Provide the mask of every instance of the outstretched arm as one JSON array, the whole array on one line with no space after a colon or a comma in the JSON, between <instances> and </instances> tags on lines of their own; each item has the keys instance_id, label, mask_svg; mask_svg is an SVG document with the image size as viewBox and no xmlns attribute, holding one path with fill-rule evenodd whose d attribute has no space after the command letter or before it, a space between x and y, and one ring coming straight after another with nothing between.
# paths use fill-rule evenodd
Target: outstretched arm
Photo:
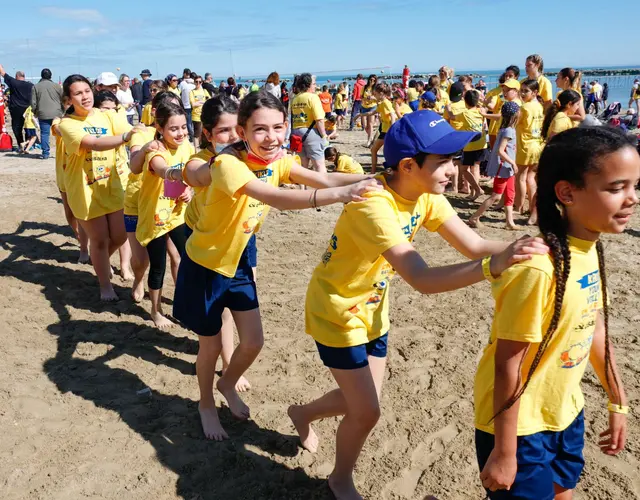
<instances>
[{"instance_id":1,"label":"outstretched arm","mask_svg":"<svg viewBox=\"0 0 640 500\"><path fill-rule=\"evenodd\" d=\"M302 167L295 162L291 168L289 178L295 183L317 188L326 188L344 186L372 178L371 176L358 174L349 174L321 173Z\"/></svg>"},{"instance_id":2,"label":"outstretched arm","mask_svg":"<svg viewBox=\"0 0 640 500\"><path fill-rule=\"evenodd\" d=\"M438 232L450 245L467 258L472 259L477 259L485 256L499 253L507 249L511 243L502 241L488 240L483 238L463 222L458 215L454 215L441 225Z\"/></svg>"}]
</instances>

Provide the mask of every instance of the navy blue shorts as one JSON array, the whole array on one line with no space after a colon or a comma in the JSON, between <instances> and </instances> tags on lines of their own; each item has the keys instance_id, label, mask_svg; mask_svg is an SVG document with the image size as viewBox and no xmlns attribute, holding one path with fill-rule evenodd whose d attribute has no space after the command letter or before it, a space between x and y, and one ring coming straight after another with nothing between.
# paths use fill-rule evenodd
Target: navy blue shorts
<instances>
[{"instance_id":1,"label":"navy blue shorts","mask_svg":"<svg viewBox=\"0 0 640 500\"><path fill-rule=\"evenodd\" d=\"M36 129L34 128L25 128L24 130L24 134L26 139L29 139L33 137L37 137Z\"/></svg>"},{"instance_id":2,"label":"navy blue shorts","mask_svg":"<svg viewBox=\"0 0 640 500\"><path fill-rule=\"evenodd\" d=\"M253 268L257 267L257 247L255 234L253 234L248 242L246 249L248 260L251 267ZM185 228L186 240L190 237L193 231L186 223Z\"/></svg>"},{"instance_id":3,"label":"navy blue shorts","mask_svg":"<svg viewBox=\"0 0 640 500\"><path fill-rule=\"evenodd\" d=\"M222 314L225 307L233 311L247 311L259 308L256 287L251 266L249 262L247 249L245 249L240 260L235 276L230 278L202 266L192 261L186 253L182 256L175 290L173 316L180 321L188 328L200 336L214 336L218 334L222 325Z\"/></svg>"},{"instance_id":4,"label":"navy blue shorts","mask_svg":"<svg viewBox=\"0 0 640 500\"><path fill-rule=\"evenodd\" d=\"M344 116L346 115L346 111L342 109L337 109L335 110L334 110L337 116Z\"/></svg>"},{"instance_id":5,"label":"navy blue shorts","mask_svg":"<svg viewBox=\"0 0 640 500\"><path fill-rule=\"evenodd\" d=\"M368 356L383 358L387 356L388 340L388 333L374 340L372 340L365 344L349 347L330 347L316 342L319 354L325 366L336 369L356 369L368 366Z\"/></svg>"},{"instance_id":6,"label":"navy blue shorts","mask_svg":"<svg viewBox=\"0 0 640 500\"><path fill-rule=\"evenodd\" d=\"M559 432L545 431L517 438L517 472L515 481L510 490L487 491L489 498L495 500L517 499L521 500L553 500L555 496L553 483L569 490L575 488L578 482L584 466L583 450L584 446L584 411L582 411L567 429ZM475 433L476 449L479 466L482 471L494 446L494 435L476 429Z\"/></svg>"},{"instance_id":7,"label":"navy blue shorts","mask_svg":"<svg viewBox=\"0 0 640 500\"><path fill-rule=\"evenodd\" d=\"M369 108L361 107L360 112L360 114L365 114L370 113L377 109L377 107L375 106L373 106Z\"/></svg>"},{"instance_id":8,"label":"navy blue shorts","mask_svg":"<svg viewBox=\"0 0 640 500\"><path fill-rule=\"evenodd\" d=\"M125 228L127 233L135 233L136 231L138 220L138 216L136 215L126 215L125 213L124 218Z\"/></svg>"}]
</instances>

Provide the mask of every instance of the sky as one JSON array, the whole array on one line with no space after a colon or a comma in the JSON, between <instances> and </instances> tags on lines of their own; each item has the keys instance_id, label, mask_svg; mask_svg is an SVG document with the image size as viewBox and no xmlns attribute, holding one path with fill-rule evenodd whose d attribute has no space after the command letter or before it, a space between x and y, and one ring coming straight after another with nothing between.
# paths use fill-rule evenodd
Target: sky
<instances>
[{"instance_id":1,"label":"sky","mask_svg":"<svg viewBox=\"0 0 640 500\"><path fill-rule=\"evenodd\" d=\"M592 28L593 23L627 19L637 11L637 3L626 0L550 0L520 1L496 0L450 0L435 2L424 0L328 0L306 3L301 0L243 0L239 1L113 0L103 3L69 0L48 1L4 2L0 32L0 62L11 75L21 69L29 76L38 76L43 67L51 68L55 80L77 72L94 79L102 70L137 76L142 69L149 69L157 77L163 78L169 73L181 74L185 66L200 74L211 72L217 79L234 74L241 77L264 76L273 70L285 75L307 71L319 74L328 72L349 73L383 67L398 74L406 63L413 72L434 70L443 65L454 67L456 71L500 69L510 64L524 65L526 56L533 53L542 54L546 67L575 67L636 66L640 64L632 42L623 43L622 29L614 35Z\"/></svg>"}]
</instances>

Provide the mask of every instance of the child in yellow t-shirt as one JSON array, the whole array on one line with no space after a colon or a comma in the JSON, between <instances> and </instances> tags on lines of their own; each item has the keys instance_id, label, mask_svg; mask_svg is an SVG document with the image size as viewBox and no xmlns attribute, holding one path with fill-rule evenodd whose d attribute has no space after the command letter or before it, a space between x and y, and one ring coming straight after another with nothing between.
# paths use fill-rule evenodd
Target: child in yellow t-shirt
<instances>
[{"instance_id":1,"label":"child in yellow t-shirt","mask_svg":"<svg viewBox=\"0 0 640 500\"><path fill-rule=\"evenodd\" d=\"M326 135L328 140L333 140L339 137L339 134L337 128L337 115L333 114L334 113L330 113L325 117L325 121L324 123Z\"/></svg>"},{"instance_id":2,"label":"child in yellow t-shirt","mask_svg":"<svg viewBox=\"0 0 640 500\"><path fill-rule=\"evenodd\" d=\"M116 150L129 141L134 130L140 130L142 126L138 125L132 129L125 117L112 112L102 112L94 108L94 95L89 81L81 75L70 75L63 84L63 96L68 99L72 107L67 112L59 125L66 154L65 183L69 205L74 215L89 237L91 260L100 284L100 298L104 301L119 300L111 282L110 255L126 241L123 213L124 191L122 180L117 171L118 164Z\"/></svg>"},{"instance_id":3,"label":"child in yellow t-shirt","mask_svg":"<svg viewBox=\"0 0 640 500\"><path fill-rule=\"evenodd\" d=\"M541 135L545 141L550 140L553 136L571 128L575 128L575 122L569 117L576 114L582 98L579 93L570 89L561 92L556 100L552 104L545 114Z\"/></svg>"},{"instance_id":4,"label":"child in yellow t-shirt","mask_svg":"<svg viewBox=\"0 0 640 500\"><path fill-rule=\"evenodd\" d=\"M201 144L202 150L192 156L185 166L186 170L192 169L199 172L203 177L204 184L210 185L211 176L208 167L215 157L228 146L238 141L236 130L237 123L238 105L235 101L225 95L221 95L208 100L202 107L202 139ZM234 351L234 320L229 308L225 308L222 314L222 324L220 332L222 345L221 353L222 363L222 374L226 372ZM206 186L194 187L194 195L185 212L185 228L187 240L191 235L204 208L207 191ZM247 245L248 260L253 272L254 281L257 277L257 251L255 234L253 234ZM242 392L249 390L251 386L249 382L245 377L241 376L235 386L237 391Z\"/></svg>"},{"instance_id":5,"label":"child in yellow t-shirt","mask_svg":"<svg viewBox=\"0 0 640 500\"><path fill-rule=\"evenodd\" d=\"M147 249L140 244L136 237L136 233L138 221L138 200L143 176L142 172L149 146L153 146L156 130L155 126L146 126L145 128L134 133L129 143L130 159L130 172L125 192L124 207L124 215L127 238L132 252L131 263L134 279L131 291L131 296L135 302L140 302L144 297L144 277L149 265L149 258ZM155 81L151 87L153 97L152 101L148 104L150 108L151 124L154 125L156 109L170 102L181 106L181 99L173 93L167 91L153 92ZM171 262L170 266L175 283L180 259L179 253L171 239L167 239L167 251Z\"/></svg>"},{"instance_id":6,"label":"child in yellow t-shirt","mask_svg":"<svg viewBox=\"0 0 640 500\"><path fill-rule=\"evenodd\" d=\"M182 258L175 291L173 315L198 335L199 345L196 367L200 392L199 412L204 433L207 438L221 440L228 437L219 421L213 395L215 365L222 348L221 336L222 316L225 307L231 310L237 323L240 341L226 371L217 383L217 387L225 398L233 415L241 419L249 418L250 410L237 393L239 379L255 360L264 342L258 299L247 246L252 236L263 222L272 205L282 210L301 209L357 200L368 190L379 188L376 182L363 175L335 174L322 174L302 167L282 149L287 131L287 114L280 100L270 93L255 92L246 96L239 106L237 132L242 141L225 149L212 163L191 164L184 171L184 179L191 187L206 187L205 199ZM311 191L279 189L282 183L297 183L319 188Z\"/></svg>"},{"instance_id":7,"label":"child in yellow t-shirt","mask_svg":"<svg viewBox=\"0 0 640 500\"><path fill-rule=\"evenodd\" d=\"M313 273L307 291L305 309L305 330L314 340L321 359L337 383L337 388L308 404L290 406L288 413L299 434L303 446L312 452L317 450L318 439L311 426L314 421L331 416L343 416L336 437L336 463L328 481L335 498L355 497L357 493L353 480L353 470L366 439L380 417L380 396L385 373L387 347L390 334L389 309L390 282L396 272L417 291L427 294L453 290L484 280L483 265L497 276L513 261L522 258L520 244L483 240L458 217L443 194L453 170L452 156L474 137L476 133L455 131L435 112L423 111L406 115L392 127L385 138L385 166L393 170L392 175L378 175L384 189L367 194L362 201L347 204L337 221L326 251ZM413 247L412 241L421 228L441 234L468 258L478 260L431 269ZM539 242L529 239L539 252L548 252L547 248Z\"/></svg>"},{"instance_id":8,"label":"child in yellow t-shirt","mask_svg":"<svg viewBox=\"0 0 640 500\"><path fill-rule=\"evenodd\" d=\"M32 110L31 106L29 106L23 115L24 119L24 136L26 140L20 144L20 154L27 154L28 152L35 143L37 139L37 119L34 114Z\"/></svg>"},{"instance_id":9,"label":"child in yellow t-shirt","mask_svg":"<svg viewBox=\"0 0 640 500\"><path fill-rule=\"evenodd\" d=\"M403 89L398 88L393 91L393 100L394 110L398 119L402 118L405 115L414 111L406 102L407 97Z\"/></svg>"},{"instance_id":10,"label":"child in yellow t-shirt","mask_svg":"<svg viewBox=\"0 0 640 500\"><path fill-rule=\"evenodd\" d=\"M173 326L172 322L162 314L162 290L166 265L167 237L171 239L180 255L184 252L185 242L184 213L192 195L191 189L186 189L182 181L181 171L193 152L193 147L189 144L186 113L181 105L170 102L166 102L156 108L155 113L156 140L144 147L145 159L142 168L142 178L138 199L138 218L136 230L136 237L139 243L147 249L150 267L148 278L149 295L151 303L151 317L156 327L163 329ZM138 173L137 167L133 172Z\"/></svg>"},{"instance_id":11,"label":"child in yellow t-shirt","mask_svg":"<svg viewBox=\"0 0 640 500\"><path fill-rule=\"evenodd\" d=\"M335 165L335 172L338 172L352 174L364 174L364 170L360 164L348 155L340 153L335 147L330 147L324 150L325 160L328 162Z\"/></svg>"},{"instance_id":12,"label":"child in yellow t-shirt","mask_svg":"<svg viewBox=\"0 0 640 500\"><path fill-rule=\"evenodd\" d=\"M202 87L203 80L201 76L197 76L194 81L196 87L190 91L189 96L190 103L192 107L192 118L194 130L194 145L197 151L198 150L202 133L202 122L201 120L202 108L207 99L211 98L209 92Z\"/></svg>"},{"instance_id":13,"label":"child in yellow t-shirt","mask_svg":"<svg viewBox=\"0 0 640 500\"><path fill-rule=\"evenodd\" d=\"M607 455L616 455L625 448L627 401L614 356L608 325L607 279L601 233L622 234L637 203L634 187L640 178L640 161L633 142L622 131L605 127L571 129L553 138L542 152L538 172L538 226L551 251L549 255L536 255L530 261L511 267L491 284L496 304L490 339L477 368L474 387L476 446L481 481L490 498L570 498L584 467L584 400L580 384L589 361L609 398L608 428L600 434L600 450ZM604 195L600 188L613 182L619 187L617 193Z\"/></svg>"},{"instance_id":14,"label":"child in yellow t-shirt","mask_svg":"<svg viewBox=\"0 0 640 500\"><path fill-rule=\"evenodd\" d=\"M373 94L378 103L376 109L380 119L379 134L377 138L371 146L371 173L376 173L377 167L377 154L384 144L384 137L394 122L398 119L390 99L392 96L390 86L386 83L379 83L375 86Z\"/></svg>"},{"instance_id":15,"label":"child in yellow t-shirt","mask_svg":"<svg viewBox=\"0 0 640 500\"><path fill-rule=\"evenodd\" d=\"M346 109L347 103L345 97L345 88L344 83L339 83L333 105L334 107L334 111L337 116L336 129L339 129L344 122L346 114Z\"/></svg>"}]
</instances>

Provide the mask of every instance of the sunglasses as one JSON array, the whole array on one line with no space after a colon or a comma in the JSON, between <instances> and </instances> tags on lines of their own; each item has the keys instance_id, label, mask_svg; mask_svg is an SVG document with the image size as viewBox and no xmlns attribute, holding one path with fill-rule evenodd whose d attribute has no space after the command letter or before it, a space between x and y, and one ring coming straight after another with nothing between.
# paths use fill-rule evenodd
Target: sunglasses
<instances>
[{"instance_id":1,"label":"sunglasses","mask_svg":"<svg viewBox=\"0 0 640 500\"><path fill-rule=\"evenodd\" d=\"M202 83L202 80L196 80L195 83Z\"/></svg>"},{"instance_id":2,"label":"sunglasses","mask_svg":"<svg viewBox=\"0 0 640 500\"><path fill-rule=\"evenodd\" d=\"M179 81L178 80L177 78L174 79L169 80L172 82L176 81L175 82Z\"/></svg>"},{"instance_id":3,"label":"sunglasses","mask_svg":"<svg viewBox=\"0 0 640 500\"><path fill-rule=\"evenodd\" d=\"M156 93L160 90L156 88L151 88L150 91L150 93Z\"/></svg>"}]
</instances>

